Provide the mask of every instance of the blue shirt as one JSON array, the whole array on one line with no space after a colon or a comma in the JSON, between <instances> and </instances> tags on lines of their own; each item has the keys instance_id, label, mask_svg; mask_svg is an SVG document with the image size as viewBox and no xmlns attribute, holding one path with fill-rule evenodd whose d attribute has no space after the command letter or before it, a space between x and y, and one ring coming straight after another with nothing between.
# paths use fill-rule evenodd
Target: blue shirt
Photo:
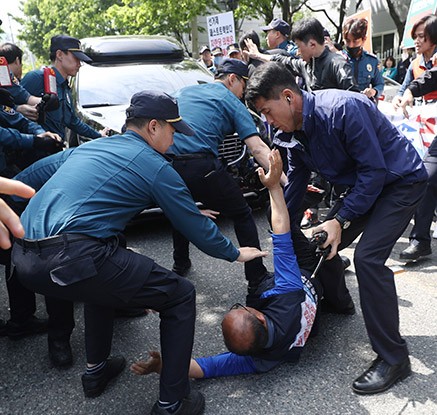
<instances>
[{"instance_id":1,"label":"blue shirt","mask_svg":"<svg viewBox=\"0 0 437 415\"><path fill-rule=\"evenodd\" d=\"M375 98L382 94L384 87L384 81L381 73L378 67L379 61L377 57L363 50L361 55L357 58L353 58L344 50L344 54L351 65L353 74L360 91L362 91L370 86L377 91Z\"/></svg>"},{"instance_id":2,"label":"blue shirt","mask_svg":"<svg viewBox=\"0 0 437 415\"><path fill-rule=\"evenodd\" d=\"M14 76L12 72L10 74L12 81L12 85L7 87L6 87L13 97L14 99L15 105L19 105L26 104L28 100L31 95L20 83L18 79Z\"/></svg>"},{"instance_id":3,"label":"blue shirt","mask_svg":"<svg viewBox=\"0 0 437 415\"><path fill-rule=\"evenodd\" d=\"M297 57L298 47L293 41L289 40L285 40L279 44L277 48L280 49L284 50L292 57Z\"/></svg>"},{"instance_id":4,"label":"blue shirt","mask_svg":"<svg viewBox=\"0 0 437 415\"><path fill-rule=\"evenodd\" d=\"M218 157L218 147L227 135L237 132L241 141L253 135L259 135L254 122L249 112L239 99L220 82L211 83L184 87L176 93L180 114L184 120L191 126L195 133L195 137L189 137L179 133L174 133L174 144L168 149L167 153L178 154L211 153Z\"/></svg>"},{"instance_id":5,"label":"blue shirt","mask_svg":"<svg viewBox=\"0 0 437 415\"><path fill-rule=\"evenodd\" d=\"M281 133L281 145L289 148L289 157L288 184L286 188L286 199L291 212L296 213L307 187L308 179L311 171L318 172L331 183L351 186L352 190L344 200L344 204L338 213L344 218L351 220L363 215L372 207L385 186L397 181L411 183L427 180L427 174L420 157L412 145L386 117L377 108L365 95L336 90L324 90L311 93L302 91L303 107L302 111L303 121L302 130L289 134Z\"/></svg>"},{"instance_id":6,"label":"blue shirt","mask_svg":"<svg viewBox=\"0 0 437 415\"><path fill-rule=\"evenodd\" d=\"M195 359L203 371L205 378L264 372L272 369L283 361L297 360L309 334L315 317L317 300L314 293L310 291L311 283L303 284L301 273L298 266L290 233L284 234L272 234L273 245L274 280L265 280L260 284L258 296L264 303L264 307L255 307L264 313L267 325L268 339L263 357L244 356L229 352L213 356Z\"/></svg>"},{"instance_id":7,"label":"blue shirt","mask_svg":"<svg viewBox=\"0 0 437 415\"><path fill-rule=\"evenodd\" d=\"M128 130L125 134L93 140L78 147L41 159L15 177L38 190L37 194L31 199L21 219L26 232L26 238L39 239L64 233L77 233L99 238L106 238L122 232L130 219L146 208L158 205L175 227L204 252L215 257L232 261L237 259L239 252L230 241L220 233L215 223L200 213L182 179L162 155L151 148L142 137L132 131Z\"/></svg>"},{"instance_id":8,"label":"blue shirt","mask_svg":"<svg viewBox=\"0 0 437 415\"><path fill-rule=\"evenodd\" d=\"M46 132L37 124L29 120L20 113L16 111L12 108L0 105L0 172L4 170L7 166L7 161L5 156L4 149L27 149L32 148L34 140L34 135L42 134Z\"/></svg>"},{"instance_id":9,"label":"blue shirt","mask_svg":"<svg viewBox=\"0 0 437 415\"><path fill-rule=\"evenodd\" d=\"M57 93L60 105L57 110L46 112L46 122L42 125L44 129L59 134L63 139L65 136L65 128L68 128L82 136L92 138L97 138L102 137L100 133L89 126L79 119L76 114L73 105L71 90L68 84L68 80L64 78L54 66L53 68L56 74ZM33 95L39 97L44 95L44 77L43 70L34 70L26 74L22 80L21 85L27 89Z\"/></svg>"}]
</instances>

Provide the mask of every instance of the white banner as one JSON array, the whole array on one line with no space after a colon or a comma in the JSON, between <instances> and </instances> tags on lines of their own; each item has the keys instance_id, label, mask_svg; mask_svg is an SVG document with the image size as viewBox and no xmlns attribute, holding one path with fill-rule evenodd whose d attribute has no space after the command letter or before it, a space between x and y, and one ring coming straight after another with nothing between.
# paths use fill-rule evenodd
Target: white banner
<instances>
[{"instance_id":1,"label":"white banner","mask_svg":"<svg viewBox=\"0 0 437 415\"><path fill-rule=\"evenodd\" d=\"M225 13L214 15L207 17L207 25L209 44L211 49L218 46L223 49L224 54L226 54L226 47L232 43L236 43L235 36L235 32L233 12Z\"/></svg>"}]
</instances>

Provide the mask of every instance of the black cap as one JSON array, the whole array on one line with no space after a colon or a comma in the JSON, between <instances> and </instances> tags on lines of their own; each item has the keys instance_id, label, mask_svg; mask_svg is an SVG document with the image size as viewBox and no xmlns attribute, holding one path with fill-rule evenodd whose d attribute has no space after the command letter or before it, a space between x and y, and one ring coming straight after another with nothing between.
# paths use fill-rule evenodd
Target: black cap
<instances>
[{"instance_id":1,"label":"black cap","mask_svg":"<svg viewBox=\"0 0 437 415\"><path fill-rule=\"evenodd\" d=\"M203 54L206 51L212 52L211 51L209 47L210 46L205 45L206 46L202 46L199 52L199 54Z\"/></svg>"},{"instance_id":2,"label":"black cap","mask_svg":"<svg viewBox=\"0 0 437 415\"><path fill-rule=\"evenodd\" d=\"M50 52L54 53L58 50L69 51L76 57L80 60L88 63L92 62L92 59L84 53L81 49L81 45L80 40L66 35L57 35L51 38Z\"/></svg>"},{"instance_id":3,"label":"black cap","mask_svg":"<svg viewBox=\"0 0 437 415\"><path fill-rule=\"evenodd\" d=\"M189 136L192 136L196 133L184 122L179 114L178 105L176 99L163 92L148 90L133 94L130 105L126 110L126 114L127 118L148 118L152 119L163 120L169 123L174 127L176 131Z\"/></svg>"},{"instance_id":4,"label":"black cap","mask_svg":"<svg viewBox=\"0 0 437 415\"><path fill-rule=\"evenodd\" d=\"M242 61L237 59L231 58L226 58L228 59L224 59L221 65L218 70L218 74L225 73L233 73L247 80L249 77L249 72L248 65Z\"/></svg>"},{"instance_id":5,"label":"black cap","mask_svg":"<svg viewBox=\"0 0 437 415\"><path fill-rule=\"evenodd\" d=\"M269 24L268 26L264 26L260 28L265 32L272 30L274 30L278 31L283 34L283 35L288 37L290 33L290 25L286 22L283 20L278 18L274 18Z\"/></svg>"},{"instance_id":6,"label":"black cap","mask_svg":"<svg viewBox=\"0 0 437 415\"><path fill-rule=\"evenodd\" d=\"M323 33L324 37L330 37L329 31L325 28L324 27Z\"/></svg>"}]
</instances>

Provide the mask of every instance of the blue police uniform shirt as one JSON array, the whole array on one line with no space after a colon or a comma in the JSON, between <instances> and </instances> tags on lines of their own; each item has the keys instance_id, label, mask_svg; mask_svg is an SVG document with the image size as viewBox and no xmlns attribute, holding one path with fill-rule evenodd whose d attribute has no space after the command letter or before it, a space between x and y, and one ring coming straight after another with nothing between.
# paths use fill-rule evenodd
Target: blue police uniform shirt
<instances>
[{"instance_id":1,"label":"blue police uniform shirt","mask_svg":"<svg viewBox=\"0 0 437 415\"><path fill-rule=\"evenodd\" d=\"M145 209L158 205L173 225L178 230L203 251L218 258L234 261L239 256L239 252L229 240L220 233L214 222L202 215L196 206L184 182L168 161L146 143L144 139L133 131L128 130L125 134L93 140L78 147L41 159L14 177L37 189L37 194L30 201L21 218L26 234L25 238L40 239L64 233L82 234L98 238L106 238L122 232L130 219Z\"/></svg>"},{"instance_id":2,"label":"blue police uniform shirt","mask_svg":"<svg viewBox=\"0 0 437 415\"><path fill-rule=\"evenodd\" d=\"M287 204L295 215L295 207L299 207L306 189L311 170L318 172L331 183L351 186L352 190L344 200L344 203L338 214L350 221L365 214L373 205L385 186L395 182L412 183L427 180L427 174L421 159L411 143L399 131L377 108L365 95L346 91L330 90L323 90L310 93L302 91L303 107L303 130L292 133L280 133L280 146L288 147L289 155L288 184L286 188Z\"/></svg>"},{"instance_id":3,"label":"blue police uniform shirt","mask_svg":"<svg viewBox=\"0 0 437 415\"><path fill-rule=\"evenodd\" d=\"M20 83L18 79L14 76L12 72L10 72L10 74L12 81L12 85L10 86L6 86L7 90L10 92L14 99L15 105L19 105L26 104L28 100L31 95Z\"/></svg>"},{"instance_id":4,"label":"blue police uniform shirt","mask_svg":"<svg viewBox=\"0 0 437 415\"><path fill-rule=\"evenodd\" d=\"M226 135L237 132L241 141L253 135L259 135L254 122L248 110L240 100L220 82L190 86L181 89L175 95L178 102L181 117L191 126L195 133L195 137L188 137L178 133L174 133L174 144L168 149L167 153L174 154L212 153L218 157L218 148L224 139Z\"/></svg>"},{"instance_id":5,"label":"blue police uniform shirt","mask_svg":"<svg viewBox=\"0 0 437 415\"><path fill-rule=\"evenodd\" d=\"M272 234L273 247L274 275L273 283L269 281L263 281L260 286L259 298L260 300L259 307L254 307L265 314L267 326L268 339L262 357L243 356L228 352L213 356L195 359L203 371L205 378L264 372L272 369L283 361L297 360L308 337L315 319L317 298L308 281L304 285L302 276L298 266L290 232L283 234Z\"/></svg>"},{"instance_id":6,"label":"blue police uniform shirt","mask_svg":"<svg viewBox=\"0 0 437 415\"><path fill-rule=\"evenodd\" d=\"M352 67L352 72L360 91L362 91L370 86L377 91L375 98L382 94L384 89L384 81L381 73L378 67L379 61L376 56L363 50L361 56L357 58L352 58L347 51L343 51L344 55Z\"/></svg>"},{"instance_id":7,"label":"blue police uniform shirt","mask_svg":"<svg viewBox=\"0 0 437 415\"><path fill-rule=\"evenodd\" d=\"M83 136L91 138L97 138L102 137L100 133L89 126L79 119L76 114L73 105L71 90L68 84L68 80L64 78L54 66L53 68L56 74L57 92L60 105L58 109L46 113L46 121L42 126L47 130L59 134L63 139L65 136L65 128L67 127L73 131ZM34 96L44 96L44 79L43 70L34 70L26 74L22 80L21 85Z\"/></svg>"},{"instance_id":8,"label":"blue police uniform shirt","mask_svg":"<svg viewBox=\"0 0 437 415\"><path fill-rule=\"evenodd\" d=\"M21 148L22 149L32 148L34 140L34 135L42 134L46 132L37 124L29 120L20 113L14 110L13 108L5 106L0 106L0 172L4 170L7 166L7 162L4 152L4 148L13 149Z\"/></svg>"},{"instance_id":9,"label":"blue police uniform shirt","mask_svg":"<svg viewBox=\"0 0 437 415\"><path fill-rule=\"evenodd\" d=\"M280 49L284 50L292 57L296 57L298 52L298 47L293 41L287 40L285 40L279 44L277 48Z\"/></svg>"}]
</instances>

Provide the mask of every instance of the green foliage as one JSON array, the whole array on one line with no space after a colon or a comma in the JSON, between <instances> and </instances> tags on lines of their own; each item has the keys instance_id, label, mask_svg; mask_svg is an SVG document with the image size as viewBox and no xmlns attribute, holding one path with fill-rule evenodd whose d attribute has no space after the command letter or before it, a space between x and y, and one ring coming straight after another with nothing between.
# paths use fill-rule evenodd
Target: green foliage
<instances>
[{"instance_id":1,"label":"green foliage","mask_svg":"<svg viewBox=\"0 0 437 415\"><path fill-rule=\"evenodd\" d=\"M24 0L22 7L24 17L16 20L22 24L23 29L19 38L27 43L30 49L39 59L48 60L50 39L54 35L64 33L78 38L119 34L156 34L173 35L182 41L182 33L191 33L191 22L193 17L205 14L207 9L215 7L215 2L211 0L99 0Z\"/></svg>"}]
</instances>

